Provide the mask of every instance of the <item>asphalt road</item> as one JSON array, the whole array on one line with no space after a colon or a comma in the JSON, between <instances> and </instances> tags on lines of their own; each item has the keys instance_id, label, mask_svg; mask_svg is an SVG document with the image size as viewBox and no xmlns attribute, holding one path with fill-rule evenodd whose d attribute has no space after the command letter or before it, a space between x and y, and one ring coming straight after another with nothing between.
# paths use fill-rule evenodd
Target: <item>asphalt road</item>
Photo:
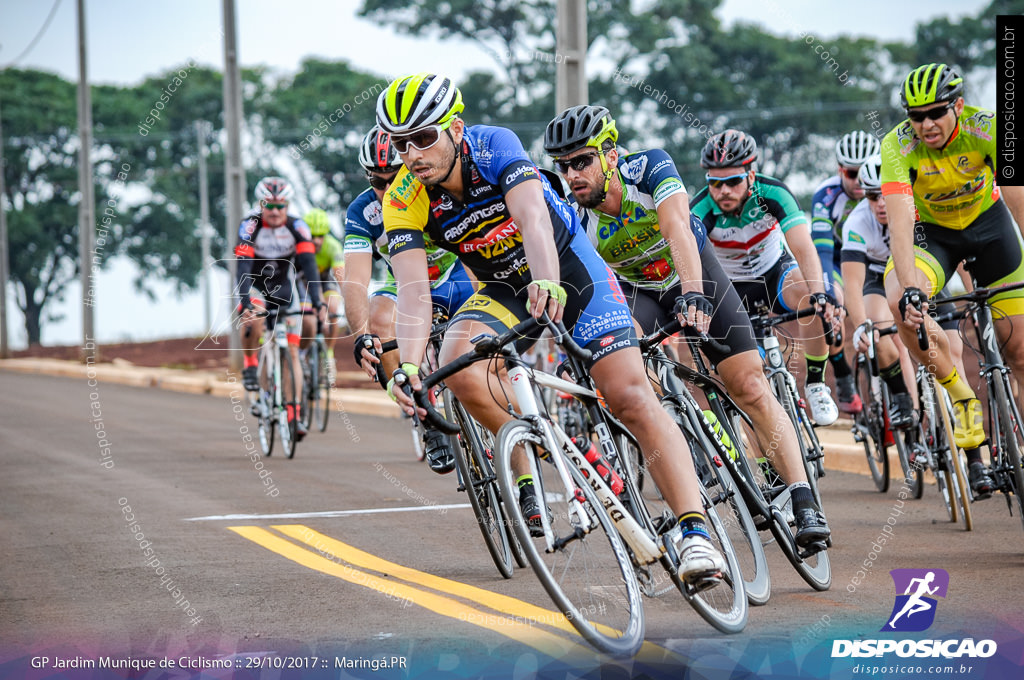
<instances>
[{"instance_id":1,"label":"asphalt road","mask_svg":"<svg viewBox=\"0 0 1024 680\"><path fill-rule=\"evenodd\" d=\"M256 425L227 399L60 378L0 373L0 447L3 464L0 522L4 558L0 563L0 677L52 677L54 658L185 659L193 676L212 659L230 659L235 668L310 665L334 677L529 677L540 668L550 677L573 677L604 664L607 677L626 677L688 666L695 677L724 677L737 668L819 677L852 677L853 660L828 658L834 638L877 637L893 607L895 592L889 569L940 568L949 571L950 587L928 636L996 637L1001 653L1022 664L1024 533L1019 516L1010 517L1002 496L974 505L976 531L967 534L946 522L933 486L922 501L899 501L896 488L883 496L862 476L832 471L821 483L834 536L832 589L820 594L807 587L773 544L767 547L774 591L768 606L752 609L745 633L725 638L709 627L674 592L645 602L648 643L639 659L609 665L573 633L560 629L549 598L528 568L506 581L496 573L454 476L437 476L412 457L410 434L401 421L334 412L326 434L313 433L299 445L295 459L250 457L244 433ZM395 656L407 668L353 669L353 660ZM892 535L884 545L872 546L891 516ZM43 656L49 669L29 671L30 658Z\"/></svg>"}]
</instances>

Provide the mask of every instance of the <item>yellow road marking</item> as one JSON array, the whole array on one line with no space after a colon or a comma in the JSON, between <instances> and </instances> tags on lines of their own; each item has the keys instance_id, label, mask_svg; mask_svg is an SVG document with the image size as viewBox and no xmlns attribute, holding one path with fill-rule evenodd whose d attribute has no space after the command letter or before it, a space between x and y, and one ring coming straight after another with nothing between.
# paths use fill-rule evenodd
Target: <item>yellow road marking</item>
<instances>
[{"instance_id":1,"label":"yellow road marking","mask_svg":"<svg viewBox=\"0 0 1024 680\"><path fill-rule=\"evenodd\" d=\"M357 566L394 576L403 580L467 599L512 616L527 619L578 636L578 632L568 619L560 612L543 608L515 598L424 572L386 560L315 531L303 525L274 525L273 529L302 542L320 552L329 554ZM674 653L646 640L637 656L651 660L661 659ZM603 633L611 633L615 629L599 624L595 624Z\"/></svg>"},{"instance_id":2,"label":"yellow road marking","mask_svg":"<svg viewBox=\"0 0 1024 680\"><path fill-rule=\"evenodd\" d=\"M438 614L484 628L530 646L552 658L561 658L569 654L594 657L596 652L538 627L503 616L486 613L456 600L408 585L399 581L378 577L339 563L301 547L260 527L250 526L227 527L239 535L308 568L399 598L405 599Z\"/></svg>"}]
</instances>

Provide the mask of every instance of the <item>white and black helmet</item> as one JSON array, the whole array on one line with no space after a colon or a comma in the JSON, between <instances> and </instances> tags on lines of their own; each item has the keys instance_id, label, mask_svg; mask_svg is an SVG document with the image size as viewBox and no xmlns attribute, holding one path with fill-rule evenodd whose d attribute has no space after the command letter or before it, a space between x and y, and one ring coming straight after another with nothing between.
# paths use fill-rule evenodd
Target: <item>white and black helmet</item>
<instances>
[{"instance_id":1,"label":"white and black helmet","mask_svg":"<svg viewBox=\"0 0 1024 680\"><path fill-rule=\"evenodd\" d=\"M880 143L876 137L866 132L859 130L848 133L839 139L835 146L837 160L840 165L848 167L858 167L865 163L869 157L880 152Z\"/></svg>"},{"instance_id":2,"label":"white and black helmet","mask_svg":"<svg viewBox=\"0 0 1024 680\"><path fill-rule=\"evenodd\" d=\"M860 169L858 175L858 181L864 191L881 191L881 172L882 158L880 154L876 153L865 160Z\"/></svg>"},{"instance_id":3,"label":"white and black helmet","mask_svg":"<svg viewBox=\"0 0 1024 680\"><path fill-rule=\"evenodd\" d=\"M280 177L264 177L257 185L255 189L255 196L258 201L286 201L290 200L294 192L290 184L284 179Z\"/></svg>"},{"instance_id":4,"label":"white and black helmet","mask_svg":"<svg viewBox=\"0 0 1024 680\"><path fill-rule=\"evenodd\" d=\"M361 166L368 172L386 172L400 167L402 162L395 148L391 143L390 135L375 124L364 138L361 144L358 160Z\"/></svg>"}]
</instances>

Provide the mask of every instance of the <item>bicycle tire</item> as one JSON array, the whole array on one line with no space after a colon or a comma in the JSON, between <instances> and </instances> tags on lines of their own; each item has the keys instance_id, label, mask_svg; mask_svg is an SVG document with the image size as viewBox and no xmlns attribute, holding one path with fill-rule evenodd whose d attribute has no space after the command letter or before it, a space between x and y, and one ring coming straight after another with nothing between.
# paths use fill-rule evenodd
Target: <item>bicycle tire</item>
<instances>
[{"instance_id":1,"label":"bicycle tire","mask_svg":"<svg viewBox=\"0 0 1024 680\"><path fill-rule=\"evenodd\" d=\"M885 421L880 410L885 407L872 391L872 376L863 356L857 362L855 370L855 382L863 404L861 411L854 416L853 437L863 444L869 469L877 491L884 493L888 491L890 484L890 473L888 451L884 445L885 429Z\"/></svg>"},{"instance_id":2,"label":"bicycle tire","mask_svg":"<svg viewBox=\"0 0 1024 680\"><path fill-rule=\"evenodd\" d=\"M317 342L318 348L318 362L315 366L317 396L315 402L316 406L314 415L316 420L318 430L322 433L326 430L331 409L330 402L331 385L329 381L330 372L329 359L324 346Z\"/></svg>"},{"instance_id":3,"label":"bicycle tire","mask_svg":"<svg viewBox=\"0 0 1024 680\"><path fill-rule=\"evenodd\" d=\"M940 497L946 510L949 521L955 524L959 522L961 517L958 483L953 459L945 445L945 436L942 431L942 418L937 413L936 396L934 382L926 370L920 368L917 373L917 388L919 407L918 429L924 446L929 450L929 459L935 463L932 469Z\"/></svg>"},{"instance_id":4,"label":"bicycle tire","mask_svg":"<svg viewBox=\"0 0 1024 680\"><path fill-rule=\"evenodd\" d=\"M541 460L538 453L542 440L528 421L514 420L502 426L496 437L496 469L503 500L526 557L549 596L583 638L600 651L616 656L634 656L639 650L644 640L644 614L639 588L627 550L611 519L591 488L574 465L566 462L575 490L567 491L550 457L565 455L559 450L544 454L548 461ZM575 538L548 550L546 539L533 537L519 506L518 490L511 465L511 455L516 446L521 446L531 467L539 500L551 515L551 535L557 539ZM570 500L579 497L592 529L581 534L569 516Z\"/></svg>"},{"instance_id":5,"label":"bicycle tire","mask_svg":"<svg viewBox=\"0 0 1024 680\"><path fill-rule=\"evenodd\" d=\"M514 567L507 525L501 512L499 495L494 483L494 474L490 464L480 426L473 420L450 390L446 390L443 398L447 417L461 426L462 432L457 437L453 437L453 450L460 479L469 501L488 551L500 574L507 579L512 577Z\"/></svg>"},{"instance_id":6,"label":"bicycle tire","mask_svg":"<svg viewBox=\"0 0 1024 680\"><path fill-rule=\"evenodd\" d=\"M690 437L680 420L686 417L680 405L671 398L664 398L661 403L683 432L692 453L702 457L706 468L705 474L699 474L709 497L715 499L715 508L732 544L744 583L744 588L749 604L759 606L767 603L771 593L770 576L763 545L748 506L741 496L735 480L721 461L715 462L715 456L729 455L716 449L713 451Z\"/></svg>"},{"instance_id":7,"label":"bicycle tire","mask_svg":"<svg viewBox=\"0 0 1024 680\"><path fill-rule=\"evenodd\" d=\"M317 343L313 342L307 350L304 358L300 353L300 367L303 372L303 385L301 405L301 419L307 430L311 429L313 421L313 411L316 407L317 392L316 387L318 376L317 370L319 357ZM306 379L306 369L308 365L310 378Z\"/></svg>"},{"instance_id":8,"label":"bicycle tire","mask_svg":"<svg viewBox=\"0 0 1024 680\"><path fill-rule=\"evenodd\" d=\"M1021 431L1022 423L1016 408L1011 402L1013 392L1009 389L1007 375L997 375L991 383L993 388L991 398L996 402L1000 420L999 435L1003 445L1003 449L1006 459L1004 463L1009 467L1008 474L1013 487L1011 491L1015 498L1019 517L1024 524L1024 468L1022 468L1022 452Z\"/></svg>"},{"instance_id":9,"label":"bicycle tire","mask_svg":"<svg viewBox=\"0 0 1024 680\"><path fill-rule=\"evenodd\" d=\"M281 405L277 419L280 438L285 455L289 459L294 457L297 440L297 426L298 418L288 419L287 405L295 406L296 389L294 367L290 347L278 347L278 366L281 387L280 400ZM290 392L293 396L293 402L286 401L286 396L289 392L286 386L290 384L291 388Z\"/></svg>"},{"instance_id":10,"label":"bicycle tire","mask_svg":"<svg viewBox=\"0 0 1024 680\"><path fill-rule=\"evenodd\" d=\"M718 585L704 590L696 591L681 579L674 570L670 571L673 581L684 597L704 620L720 631L729 634L741 632L745 627L748 615L748 603L741 568L730 539L714 504L709 497L706 489L702 488L701 492L710 540L726 559L727 569ZM668 561L667 556L662 556L662 562ZM736 579L734 574L739 574L741 578Z\"/></svg>"},{"instance_id":11,"label":"bicycle tire","mask_svg":"<svg viewBox=\"0 0 1024 680\"><path fill-rule=\"evenodd\" d=\"M266 458L272 454L275 441L276 408L276 384L272 374L268 374L267 357L271 356L269 348L261 348L257 373L260 386L256 403L259 413L257 417L258 436L263 454Z\"/></svg>"},{"instance_id":12,"label":"bicycle tire","mask_svg":"<svg viewBox=\"0 0 1024 680\"><path fill-rule=\"evenodd\" d=\"M953 469L957 483L957 498L959 499L960 519L965 531L973 531L973 513L971 507L972 497L963 460L964 456L955 444L952 414L952 402L945 389L938 389L933 380L932 386L937 396L935 402L940 414L940 431L945 442L944 449L948 454L954 464Z\"/></svg>"}]
</instances>

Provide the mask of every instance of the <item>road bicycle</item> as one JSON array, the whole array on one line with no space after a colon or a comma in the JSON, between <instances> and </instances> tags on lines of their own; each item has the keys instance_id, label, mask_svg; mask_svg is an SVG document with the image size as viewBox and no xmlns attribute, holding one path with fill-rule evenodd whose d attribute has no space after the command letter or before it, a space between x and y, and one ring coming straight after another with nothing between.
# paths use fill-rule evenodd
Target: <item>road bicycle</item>
<instances>
[{"instance_id":1,"label":"road bicycle","mask_svg":"<svg viewBox=\"0 0 1024 680\"><path fill-rule=\"evenodd\" d=\"M264 456L270 456L273 450L276 430L280 436L282 447L287 458L294 456L297 439L297 419L288 419L288 406L294 411L296 404L295 397L297 392L295 366L288 342L284 311L278 306L276 313L276 321L273 331L267 326L261 339L258 361L259 391L248 392L251 412L258 420L258 436ZM272 313L264 310L252 310L255 318L267 318Z\"/></svg>"},{"instance_id":2,"label":"road bicycle","mask_svg":"<svg viewBox=\"0 0 1024 680\"><path fill-rule=\"evenodd\" d=\"M988 405L988 444L991 454L991 473L996 489L1004 494L1010 515L1016 505L1018 515L1024 523L1024 469L1022 465L1022 454L1024 443L1023 421L1014 395L1010 369L1004 361L995 330L993 308L989 303L991 296L1024 288L1024 282L993 288L980 287L969 293L933 300L933 304L964 304L958 310L935 315L938 322L955 319L966 319L972 322L965 325L973 327L976 344L971 344L960 325L965 347L973 352L979 361L980 375L986 386L986 397ZM923 349L927 349L927 337L922 328L919 332L919 341Z\"/></svg>"},{"instance_id":3,"label":"road bicycle","mask_svg":"<svg viewBox=\"0 0 1024 680\"><path fill-rule=\"evenodd\" d=\"M759 539L762 545L774 540L800 576L815 590L828 590L831 585L831 568L827 549L831 544L818 544L802 550L796 543L794 529L795 525L789 489L770 461L758 452L758 441L767 446L773 445L766 432L759 438L748 416L739 409L712 372L712 368L693 344L693 338L685 333L682 337L690 345L693 367L673 361L668 365L682 383L703 391L712 417L694 418L718 452L716 460L727 470L745 504L759 536L767 532L772 537ZM766 368L769 372L769 381L784 382L777 386L788 400L794 398L795 380L785 367L777 339L770 335L766 340ZM817 499L817 464L821 457L821 448L813 429L803 436L797 428L806 474ZM759 597L751 604L762 604L770 596L770 578L767 566L762 570L758 557L751 546L752 559L744 573L753 593ZM649 343L679 329L678 321L644 339L642 343ZM801 416L807 423L810 419L800 405ZM813 308L808 308L802 315L814 314ZM740 521L739 526L747 533L746 524ZM812 436L811 444L803 440Z\"/></svg>"},{"instance_id":4,"label":"road bicycle","mask_svg":"<svg viewBox=\"0 0 1024 680\"><path fill-rule=\"evenodd\" d=\"M712 345L723 355L729 354L730 349L705 336L694 335L691 329L683 329L677 320L640 340L640 347L649 371L656 381L662 404L682 432L695 456L698 475L711 499L715 502L716 510L728 532L744 577L744 588L750 605L764 605L770 597L771 587L769 571L762 541L748 505L739 490L726 459L736 466L739 452L720 426L716 431L717 416L710 410L703 410L687 386L701 390L709 403L716 399L727 401L735 412L740 411L715 378L679 362L663 343L681 330L692 355L704 344Z\"/></svg>"},{"instance_id":5,"label":"road bicycle","mask_svg":"<svg viewBox=\"0 0 1024 680\"><path fill-rule=\"evenodd\" d=\"M612 655L633 655L639 650L644 638L644 617L639 579L652 564L660 563L677 589L704 619L723 632L738 632L746 625L747 603L741 570L727 533L704 487L700 489L710 537L728 563L720 578L697 579L690 583L679 577L673 546L664 537L676 525L674 515L652 517L637 487L631 457L623 451L625 442L639 451L634 436L604 407L586 367L590 352L579 347L560 323L551 324L544 315L541 322L531 317L498 336L483 335L473 339L474 348L425 378L424 391L474 362L504 360L514 398L509 398L504 384L492 386L492 395L506 403L513 417L497 432L495 465L502 498L526 558L553 601L582 636L595 647ZM586 403L604 461L618 470L624 485L617 496L573 440L544 408L543 388L558 389ZM516 344L533 340L544 323L568 357L564 365L572 381L527 368L520 359ZM530 527L521 512L512 460L514 450L524 454L540 501L544 507L539 527ZM459 429L435 410L421 391L414 396L432 424L453 434Z\"/></svg>"}]
</instances>

